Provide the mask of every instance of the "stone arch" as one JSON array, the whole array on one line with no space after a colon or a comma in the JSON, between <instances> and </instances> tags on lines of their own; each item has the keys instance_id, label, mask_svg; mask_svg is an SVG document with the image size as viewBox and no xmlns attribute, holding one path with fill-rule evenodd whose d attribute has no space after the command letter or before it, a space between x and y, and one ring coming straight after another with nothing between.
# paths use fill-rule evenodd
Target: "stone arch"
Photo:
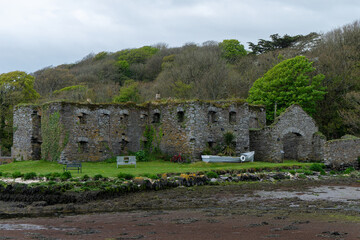
<instances>
[{"instance_id":1,"label":"stone arch","mask_svg":"<svg viewBox=\"0 0 360 240\"><path fill-rule=\"evenodd\" d=\"M289 127L289 128L284 129L281 134L281 140L283 148L282 150L283 156L281 156L285 159L296 160L301 160L303 157L304 147L306 143L304 136L305 135L303 131L297 128L293 127Z\"/></svg>"}]
</instances>

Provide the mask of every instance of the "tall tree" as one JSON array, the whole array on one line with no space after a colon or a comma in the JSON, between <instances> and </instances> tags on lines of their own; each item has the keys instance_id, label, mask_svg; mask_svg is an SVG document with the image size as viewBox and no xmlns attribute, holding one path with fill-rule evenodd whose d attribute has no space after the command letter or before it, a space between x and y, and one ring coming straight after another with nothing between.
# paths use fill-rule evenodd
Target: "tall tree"
<instances>
[{"instance_id":1,"label":"tall tree","mask_svg":"<svg viewBox=\"0 0 360 240\"><path fill-rule=\"evenodd\" d=\"M12 120L13 112L13 107L20 103L25 103L30 102L40 97L40 96L34 89L34 77L24 72L18 71L6 73L0 75L0 132L1 148L2 152L6 154L9 153L12 145L13 125L13 118Z\"/></svg>"},{"instance_id":2,"label":"tall tree","mask_svg":"<svg viewBox=\"0 0 360 240\"><path fill-rule=\"evenodd\" d=\"M310 61L306 58L302 56L298 56L284 61L278 64L271 69L261 78L255 81L249 93L248 102L256 104L262 104L266 106L267 112L267 120L270 122L274 120L275 103L277 106L276 116L293 104L299 104L308 114L313 115L316 111L316 103L323 98L326 93L325 88L321 86L321 84L325 76L321 74L315 75L312 74L315 69Z\"/></svg>"}]
</instances>

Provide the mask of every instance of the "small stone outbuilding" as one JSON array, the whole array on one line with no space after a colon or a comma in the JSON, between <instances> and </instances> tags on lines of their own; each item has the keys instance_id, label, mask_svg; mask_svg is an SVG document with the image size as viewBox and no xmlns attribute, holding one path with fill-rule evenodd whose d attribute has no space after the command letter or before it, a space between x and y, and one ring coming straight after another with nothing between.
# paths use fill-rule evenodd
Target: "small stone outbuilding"
<instances>
[{"instance_id":1,"label":"small stone outbuilding","mask_svg":"<svg viewBox=\"0 0 360 240\"><path fill-rule=\"evenodd\" d=\"M251 150L256 151L255 160L260 161L281 162L285 159L290 159L302 161L312 161L321 160L322 156L321 155L323 142L325 141L318 132L318 128L314 120L298 105L293 105L275 119L274 123L263 128L257 129L250 129L250 146Z\"/></svg>"}]
</instances>

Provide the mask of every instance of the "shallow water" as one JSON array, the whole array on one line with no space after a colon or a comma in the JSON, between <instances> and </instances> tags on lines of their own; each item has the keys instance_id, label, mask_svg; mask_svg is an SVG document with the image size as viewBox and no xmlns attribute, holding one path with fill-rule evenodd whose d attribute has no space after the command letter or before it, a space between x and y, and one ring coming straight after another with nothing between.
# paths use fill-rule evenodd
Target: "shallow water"
<instances>
[{"instance_id":1,"label":"shallow water","mask_svg":"<svg viewBox=\"0 0 360 240\"><path fill-rule=\"evenodd\" d=\"M329 201L338 202L353 202L360 201L360 187L340 186L323 186L319 187L314 187L304 191L299 192L283 191L257 191L253 193L258 196L265 199L273 199L290 198L294 198L296 197L302 200L307 201L325 200Z\"/></svg>"},{"instance_id":2,"label":"shallow water","mask_svg":"<svg viewBox=\"0 0 360 240\"><path fill-rule=\"evenodd\" d=\"M0 224L0 230L42 230L49 229L45 227L40 225L28 224Z\"/></svg>"}]
</instances>

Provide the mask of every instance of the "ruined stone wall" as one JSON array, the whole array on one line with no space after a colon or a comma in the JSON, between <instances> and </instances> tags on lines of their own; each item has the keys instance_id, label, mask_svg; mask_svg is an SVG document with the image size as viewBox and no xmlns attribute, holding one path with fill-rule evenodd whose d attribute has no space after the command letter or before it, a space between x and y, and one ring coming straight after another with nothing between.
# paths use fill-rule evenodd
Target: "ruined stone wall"
<instances>
[{"instance_id":1,"label":"ruined stone wall","mask_svg":"<svg viewBox=\"0 0 360 240\"><path fill-rule=\"evenodd\" d=\"M318 129L313 119L303 111L301 107L297 105L294 105L289 108L276 119L272 125L265 128L260 131L252 131L250 136L251 138L251 149L255 151L255 160L261 161L280 162L284 156L296 156L297 160L304 161L312 160L313 152L314 152L313 137L314 133L318 131ZM296 140L297 145L293 147L298 148L289 153L285 153L289 145L288 140L293 142Z\"/></svg>"},{"instance_id":2,"label":"ruined stone wall","mask_svg":"<svg viewBox=\"0 0 360 240\"><path fill-rule=\"evenodd\" d=\"M360 156L360 138L355 138L351 139L340 139L328 141L325 143L324 150L324 163L329 166L340 169L352 166L354 167L358 167L358 159Z\"/></svg>"},{"instance_id":3,"label":"ruined stone wall","mask_svg":"<svg viewBox=\"0 0 360 240\"><path fill-rule=\"evenodd\" d=\"M13 123L14 129L13 141L12 152L12 158L19 160L28 160L36 158L40 155L41 133L40 115L38 107L34 106L21 106L14 109Z\"/></svg>"},{"instance_id":4,"label":"ruined stone wall","mask_svg":"<svg viewBox=\"0 0 360 240\"><path fill-rule=\"evenodd\" d=\"M322 133L318 132L316 132L315 134L314 132L312 144L313 144L313 151L311 157L312 160L319 162L323 161L324 157L324 147L326 142L326 138Z\"/></svg>"},{"instance_id":5,"label":"ruined stone wall","mask_svg":"<svg viewBox=\"0 0 360 240\"><path fill-rule=\"evenodd\" d=\"M191 101L187 102L168 102L164 103L158 102L144 105L126 104L106 104L102 105L59 102L44 104L38 114L41 119L41 129L39 125L40 121L36 122L32 116L33 109L20 107L19 111L15 113L20 130L14 139L14 153L19 157L33 160L35 156L40 160L40 155L34 155L30 141L36 134L43 138L43 145L39 140L42 156L49 160L57 159L73 161L100 161L116 155L139 151L142 147L142 142L146 141L144 131L147 126L155 128L156 139L152 142L155 147L159 144L161 151L171 155L181 153L188 156L193 160L200 159L201 152L206 148L208 144L213 145L223 142L223 134L228 131L235 134L236 153L244 152L249 150L249 109L247 103L243 102L226 101L220 102ZM49 124L57 113L58 122ZM56 134L49 133L49 129L57 130ZM54 135L50 140L48 135Z\"/></svg>"},{"instance_id":6,"label":"ruined stone wall","mask_svg":"<svg viewBox=\"0 0 360 240\"><path fill-rule=\"evenodd\" d=\"M61 160L94 161L98 161L106 159L116 155L130 151L136 151L140 149L140 142L143 130L148 120L148 112L140 107L133 104L125 105L94 105L84 104L62 103L58 109L53 104L47 113L53 113L55 110L60 112L61 119L60 121L64 130L61 135L66 135L67 141L66 145L61 154Z\"/></svg>"},{"instance_id":7,"label":"ruined stone wall","mask_svg":"<svg viewBox=\"0 0 360 240\"><path fill-rule=\"evenodd\" d=\"M202 151L210 145L211 148L218 144L223 143L223 134L228 131L235 135L235 146L237 154L249 150L249 131L248 126L249 122L248 109L248 105L243 102L239 103L233 102L215 102L193 101L184 103L152 104L150 111L151 119L156 114L160 114L160 121L157 123L151 122L157 131L162 133L162 137L160 147L162 151L172 155L181 153L195 159L200 159Z\"/></svg>"},{"instance_id":8,"label":"ruined stone wall","mask_svg":"<svg viewBox=\"0 0 360 240\"><path fill-rule=\"evenodd\" d=\"M266 125L266 111L264 106L257 106L249 105L249 128L252 129L260 129L265 127Z\"/></svg>"}]
</instances>

